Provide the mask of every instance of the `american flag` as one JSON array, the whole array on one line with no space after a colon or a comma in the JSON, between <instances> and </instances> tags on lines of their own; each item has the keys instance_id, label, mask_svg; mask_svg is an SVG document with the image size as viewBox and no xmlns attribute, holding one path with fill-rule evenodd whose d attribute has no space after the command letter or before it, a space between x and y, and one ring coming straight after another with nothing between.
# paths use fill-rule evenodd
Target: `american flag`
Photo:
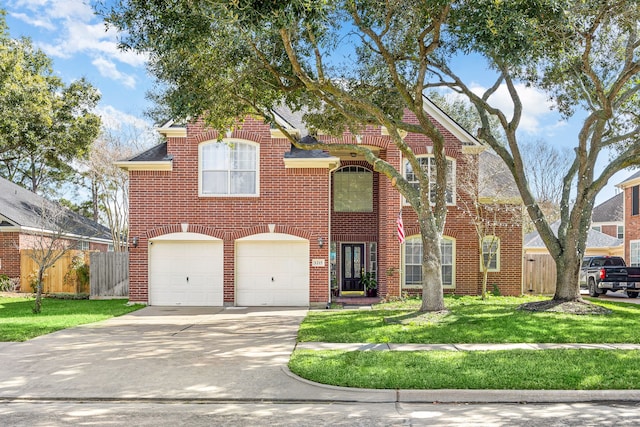
<instances>
[{"instance_id":1,"label":"american flag","mask_svg":"<svg viewBox=\"0 0 640 427\"><path fill-rule=\"evenodd\" d=\"M404 243L405 239L405 235L402 217L402 211L400 211L397 218L396 223L397 227L398 239L401 244Z\"/></svg>"}]
</instances>

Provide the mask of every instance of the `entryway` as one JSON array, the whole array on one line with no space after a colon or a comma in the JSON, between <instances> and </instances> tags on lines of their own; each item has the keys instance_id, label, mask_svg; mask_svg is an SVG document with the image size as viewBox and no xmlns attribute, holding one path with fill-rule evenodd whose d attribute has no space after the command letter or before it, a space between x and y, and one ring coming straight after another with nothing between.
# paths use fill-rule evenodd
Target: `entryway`
<instances>
[{"instance_id":1,"label":"entryway","mask_svg":"<svg viewBox=\"0 0 640 427\"><path fill-rule=\"evenodd\" d=\"M360 281L365 271L365 258L364 253L365 247L365 243L342 243L341 248L341 295L365 295L364 284Z\"/></svg>"}]
</instances>

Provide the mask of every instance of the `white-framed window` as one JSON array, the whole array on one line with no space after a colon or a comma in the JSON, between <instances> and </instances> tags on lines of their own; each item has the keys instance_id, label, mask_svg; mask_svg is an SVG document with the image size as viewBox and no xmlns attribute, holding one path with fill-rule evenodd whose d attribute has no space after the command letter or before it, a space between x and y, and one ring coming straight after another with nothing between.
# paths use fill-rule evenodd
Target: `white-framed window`
<instances>
[{"instance_id":1,"label":"white-framed window","mask_svg":"<svg viewBox=\"0 0 640 427\"><path fill-rule=\"evenodd\" d=\"M487 266L489 271L495 272L500 270L500 239L496 236L485 236L482 240L482 247L480 263L480 267L481 271L484 271L484 266Z\"/></svg>"},{"instance_id":2,"label":"white-framed window","mask_svg":"<svg viewBox=\"0 0 640 427\"><path fill-rule=\"evenodd\" d=\"M407 238L404 245L404 263L403 267L404 275L404 287L416 287L422 285L422 244L420 235L415 235ZM441 261L443 288L455 288L455 239L449 237L443 236L441 243Z\"/></svg>"},{"instance_id":3,"label":"white-framed window","mask_svg":"<svg viewBox=\"0 0 640 427\"><path fill-rule=\"evenodd\" d=\"M373 173L369 170L363 167L357 166L346 166L334 172L333 189L334 212L373 212Z\"/></svg>"},{"instance_id":4,"label":"white-framed window","mask_svg":"<svg viewBox=\"0 0 640 427\"><path fill-rule=\"evenodd\" d=\"M617 228L617 238L620 239L624 239L624 225L618 225Z\"/></svg>"},{"instance_id":5,"label":"white-framed window","mask_svg":"<svg viewBox=\"0 0 640 427\"><path fill-rule=\"evenodd\" d=\"M83 251L87 251L90 250L90 245L89 241L83 240L81 240L78 245L79 250Z\"/></svg>"},{"instance_id":6,"label":"white-framed window","mask_svg":"<svg viewBox=\"0 0 640 427\"><path fill-rule=\"evenodd\" d=\"M368 271L372 273L374 278L377 278L377 243L375 242L370 242L369 245L369 267Z\"/></svg>"},{"instance_id":7,"label":"white-framed window","mask_svg":"<svg viewBox=\"0 0 640 427\"><path fill-rule=\"evenodd\" d=\"M430 194L430 199L433 204L436 191L436 180L437 176L436 171L435 158L431 155L418 157L418 161L423 169L429 176ZM447 158L447 177L445 198L448 205L455 205L456 176L455 161L451 158ZM404 175L409 182L416 188L419 188L419 183L411 165L406 158L404 161Z\"/></svg>"},{"instance_id":8,"label":"white-framed window","mask_svg":"<svg viewBox=\"0 0 640 427\"><path fill-rule=\"evenodd\" d=\"M592 228L592 230L599 232L601 232L601 226L597 225L599 226L594 226L590 227Z\"/></svg>"},{"instance_id":9,"label":"white-framed window","mask_svg":"<svg viewBox=\"0 0 640 427\"><path fill-rule=\"evenodd\" d=\"M201 196L259 196L259 145L253 142L240 140L226 139L220 142L216 141L208 141L199 145L199 192Z\"/></svg>"},{"instance_id":10,"label":"white-framed window","mask_svg":"<svg viewBox=\"0 0 640 427\"><path fill-rule=\"evenodd\" d=\"M634 267L640 266L640 240L632 240L634 241L630 241L630 266L636 266Z\"/></svg>"}]
</instances>

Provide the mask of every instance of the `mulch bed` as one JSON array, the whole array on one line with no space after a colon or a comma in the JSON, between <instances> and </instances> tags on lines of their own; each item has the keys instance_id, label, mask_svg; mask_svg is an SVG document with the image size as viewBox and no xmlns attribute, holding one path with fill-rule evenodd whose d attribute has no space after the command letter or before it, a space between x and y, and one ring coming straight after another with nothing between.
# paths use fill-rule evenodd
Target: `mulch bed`
<instances>
[{"instance_id":1,"label":"mulch bed","mask_svg":"<svg viewBox=\"0 0 640 427\"><path fill-rule=\"evenodd\" d=\"M611 310L595 304L581 300L573 301L566 301L544 300L546 301L541 301L526 303L518 307L519 310L523 310L535 312L554 312L579 315L606 315L611 313Z\"/></svg>"}]
</instances>

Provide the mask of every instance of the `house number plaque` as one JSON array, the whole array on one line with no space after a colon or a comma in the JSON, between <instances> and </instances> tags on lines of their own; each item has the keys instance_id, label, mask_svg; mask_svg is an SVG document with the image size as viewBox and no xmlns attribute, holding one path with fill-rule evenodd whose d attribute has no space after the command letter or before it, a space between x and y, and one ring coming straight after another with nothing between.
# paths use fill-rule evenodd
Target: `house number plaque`
<instances>
[{"instance_id":1,"label":"house number plaque","mask_svg":"<svg viewBox=\"0 0 640 427\"><path fill-rule=\"evenodd\" d=\"M312 259L312 267L324 267L325 265L325 259Z\"/></svg>"}]
</instances>

